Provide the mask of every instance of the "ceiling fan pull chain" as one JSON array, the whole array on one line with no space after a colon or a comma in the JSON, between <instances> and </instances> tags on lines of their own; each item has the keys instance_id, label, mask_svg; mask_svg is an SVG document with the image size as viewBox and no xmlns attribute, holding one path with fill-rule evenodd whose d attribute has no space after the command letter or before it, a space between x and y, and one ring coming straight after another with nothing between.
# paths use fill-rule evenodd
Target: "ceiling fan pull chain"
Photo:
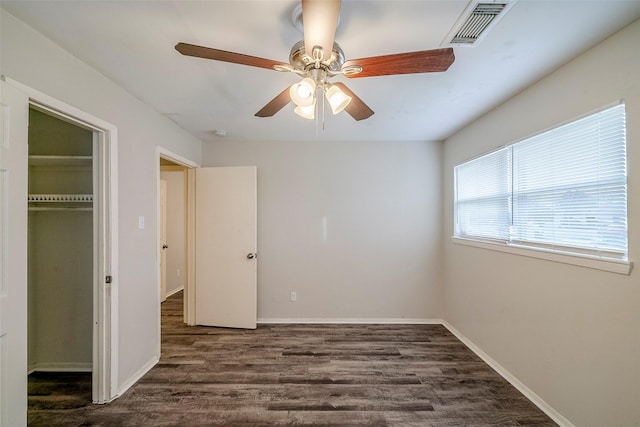
<instances>
[{"instance_id":1,"label":"ceiling fan pull chain","mask_svg":"<svg viewBox=\"0 0 640 427\"><path fill-rule=\"evenodd\" d=\"M324 94L324 84L323 86L320 90L319 88L320 93L320 97L322 100L322 129L324 133L325 127L325 96L323 96Z\"/></svg>"},{"instance_id":2,"label":"ceiling fan pull chain","mask_svg":"<svg viewBox=\"0 0 640 427\"><path fill-rule=\"evenodd\" d=\"M316 102L314 103L315 115L314 113L315 121L315 131L316 141L319 137L319 107L318 103L317 96L316 97ZM316 88L316 95L317 95L318 88Z\"/></svg>"}]
</instances>

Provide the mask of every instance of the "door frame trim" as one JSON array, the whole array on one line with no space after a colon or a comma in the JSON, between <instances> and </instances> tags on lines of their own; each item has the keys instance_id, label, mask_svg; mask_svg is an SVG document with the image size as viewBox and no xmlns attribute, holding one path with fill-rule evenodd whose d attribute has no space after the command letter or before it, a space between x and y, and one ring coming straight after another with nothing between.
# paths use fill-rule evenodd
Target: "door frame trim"
<instances>
[{"instance_id":1,"label":"door frame trim","mask_svg":"<svg viewBox=\"0 0 640 427\"><path fill-rule=\"evenodd\" d=\"M97 141L100 163L93 162L99 169L97 180L100 197L96 204L98 211L94 228L97 232L97 239L94 243L95 252L94 257L99 262L94 266L93 301L93 341L92 398L95 403L106 403L117 397L118 393L118 214L118 172L117 155L118 131L117 127L106 121L26 85L5 76L5 82L25 93L28 97L30 106L49 112L59 118L94 131L94 137ZM106 276L111 276L113 281L109 284L105 283Z\"/></svg>"},{"instance_id":2,"label":"door frame trim","mask_svg":"<svg viewBox=\"0 0 640 427\"><path fill-rule=\"evenodd\" d=\"M160 248L160 174L161 170L160 159L166 159L186 168L185 181L187 202L185 216L186 225L185 244L186 260L184 294L184 319L187 324L194 325L195 319L190 323L191 317L195 317L194 273L195 247L195 194L194 189L195 182L191 177L195 177L195 168L200 167L198 163L184 157L170 150L160 146L156 146L156 156L155 160L157 189L156 200L157 220L158 228L156 232L156 248ZM160 307L162 298L160 290L161 284L160 260L159 251L156 251L157 277L156 298L158 333L157 340L158 344L157 353L159 359L161 352L161 311Z\"/></svg>"}]
</instances>

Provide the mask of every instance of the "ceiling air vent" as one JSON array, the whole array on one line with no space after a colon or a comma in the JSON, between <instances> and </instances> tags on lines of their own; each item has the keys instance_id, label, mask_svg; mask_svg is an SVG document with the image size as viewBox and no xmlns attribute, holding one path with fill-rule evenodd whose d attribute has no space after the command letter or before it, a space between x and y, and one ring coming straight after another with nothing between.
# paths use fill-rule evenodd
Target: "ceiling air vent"
<instances>
[{"instance_id":1,"label":"ceiling air vent","mask_svg":"<svg viewBox=\"0 0 640 427\"><path fill-rule=\"evenodd\" d=\"M472 2L462 15L445 40L445 43L471 46L476 44L492 25L496 23L499 17L503 16L505 11L510 7L512 2L505 1L501 2Z\"/></svg>"}]
</instances>

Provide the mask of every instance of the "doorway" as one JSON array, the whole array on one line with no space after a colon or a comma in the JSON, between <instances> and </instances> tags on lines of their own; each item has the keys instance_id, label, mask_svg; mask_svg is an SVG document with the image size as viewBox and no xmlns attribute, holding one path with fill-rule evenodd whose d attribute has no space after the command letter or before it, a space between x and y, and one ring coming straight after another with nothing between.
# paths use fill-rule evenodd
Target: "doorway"
<instances>
[{"instance_id":1,"label":"doorway","mask_svg":"<svg viewBox=\"0 0 640 427\"><path fill-rule=\"evenodd\" d=\"M185 209L183 229L185 233L184 241L185 247L183 268L185 272L182 282L184 291L183 320L188 325L203 325L255 329L257 313L257 275L256 271L257 233L257 171L255 166L201 168L196 164L158 146L157 150L158 204L158 288L158 324L162 324L160 305L162 298L163 256L162 227L162 168L182 168L184 195L179 202ZM173 276L174 271L168 268L167 279ZM167 209L171 209L171 201L166 202ZM167 186L167 198L171 191Z\"/></svg>"},{"instance_id":2,"label":"doorway","mask_svg":"<svg viewBox=\"0 0 640 427\"><path fill-rule=\"evenodd\" d=\"M193 273L190 268L190 260L193 256L191 245L189 216L191 212L189 191L193 191L193 184L189 179L198 165L192 161L158 146L156 159L157 169L158 195L158 239L157 243L158 263L158 326L158 355L161 355L161 344L162 322L161 304L169 297L176 293L182 292L182 321L190 325L187 299L189 295L190 283L193 279ZM162 181L166 182L166 190L161 189L164 185ZM163 233L163 222L166 227L166 233Z\"/></svg>"},{"instance_id":3,"label":"doorway","mask_svg":"<svg viewBox=\"0 0 640 427\"><path fill-rule=\"evenodd\" d=\"M184 289L184 281L187 262L186 241L187 225L186 221L187 201L187 172L188 168L163 157L160 157L159 226L160 241L159 246L161 301Z\"/></svg>"}]
</instances>

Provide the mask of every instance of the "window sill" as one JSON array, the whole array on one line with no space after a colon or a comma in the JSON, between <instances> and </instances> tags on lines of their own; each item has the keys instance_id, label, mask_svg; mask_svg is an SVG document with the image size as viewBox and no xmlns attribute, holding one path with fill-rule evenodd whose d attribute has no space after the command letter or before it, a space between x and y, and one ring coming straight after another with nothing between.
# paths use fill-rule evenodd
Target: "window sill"
<instances>
[{"instance_id":1,"label":"window sill","mask_svg":"<svg viewBox=\"0 0 640 427\"><path fill-rule=\"evenodd\" d=\"M629 261L599 258L586 255L579 255L563 253L550 250L517 246L506 243L483 241L457 237L453 236L450 240L454 243L490 250L530 257L589 268L625 275L630 275L633 268L633 263Z\"/></svg>"}]
</instances>

